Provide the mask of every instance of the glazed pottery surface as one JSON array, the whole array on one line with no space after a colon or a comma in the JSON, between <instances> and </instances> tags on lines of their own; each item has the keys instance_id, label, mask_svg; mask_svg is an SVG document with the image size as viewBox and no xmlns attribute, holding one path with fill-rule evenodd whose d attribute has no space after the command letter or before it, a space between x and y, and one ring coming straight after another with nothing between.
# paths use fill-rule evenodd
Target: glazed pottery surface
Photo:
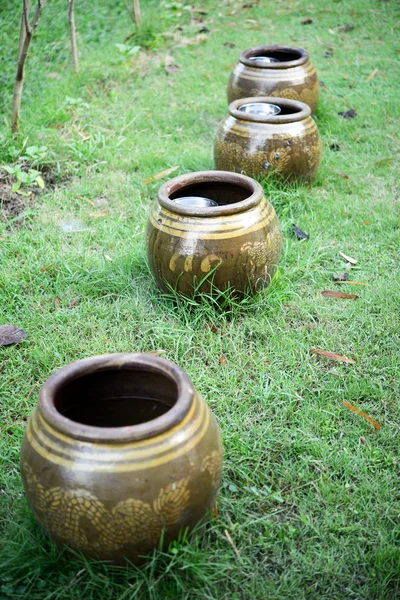
<instances>
[{"instance_id":1,"label":"glazed pottery surface","mask_svg":"<svg viewBox=\"0 0 400 600\"><path fill-rule=\"evenodd\" d=\"M49 378L41 389L38 404L28 423L21 450L21 469L24 486L30 507L42 526L59 545L66 545L89 556L121 563L126 559L137 564L159 544L162 534L165 547L182 532L208 517L216 498L222 467L222 448L219 429L209 408L183 371L173 363L151 355L135 354L116 354L88 358L66 366Z\"/></svg>"},{"instance_id":2,"label":"glazed pottery surface","mask_svg":"<svg viewBox=\"0 0 400 600\"><path fill-rule=\"evenodd\" d=\"M160 288L167 291L171 288L186 296L192 296L198 293L230 289L238 295L248 292L253 292L269 283L273 275L280 256L282 238L279 223L273 207L265 198L261 186L255 181L243 175L221 171L204 171L176 177L162 186L149 216L147 231L147 251L150 268ZM191 194L212 199L218 203L217 207L197 208L184 206L174 202L174 198Z\"/></svg>"},{"instance_id":3,"label":"glazed pottery surface","mask_svg":"<svg viewBox=\"0 0 400 600\"><path fill-rule=\"evenodd\" d=\"M263 178L270 174L285 179L311 181L315 176L321 160L322 144L316 124L310 114L310 108L304 103L278 98L258 97L236 100L229 105L229 115L224 119L216 133L214 148L215 168L247 174L252 177ZM253 114L241 110L241 106L253 103L264 103L268 105L272 101L282 109L279 114L273 115Z\"/></svg>"},{"instance_id":4,"label":"glazed pottery surface","mask_svg":"<svg viewBox=\"0 0 400 600\"><path fill-rule=\"evenodd\" d=\"M317 74L309 59L308 53L304 49L275 45L261 46L248 49L240 54L239 61L232 71L227 89L228 103L238 99L256 96L268 96L292 99L306 103L310 107L312 112L315 112L320 92ZM254 58L258 56L268 56L279 60L277 62L257 62Z\"/></svg>"}]
</instances>

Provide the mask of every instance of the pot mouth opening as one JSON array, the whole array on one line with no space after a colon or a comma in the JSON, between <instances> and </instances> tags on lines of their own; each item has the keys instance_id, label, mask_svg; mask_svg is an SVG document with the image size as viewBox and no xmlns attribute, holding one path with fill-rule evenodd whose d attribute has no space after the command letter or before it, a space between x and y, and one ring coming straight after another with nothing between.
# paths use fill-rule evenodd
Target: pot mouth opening
<instances>
[{"instance_id":1,"label":"pot mouth opening","mask_svg":"<svg viewBox=\"0 0 400 600\"><path fill-rule=\"evenodd\" d=\"M230 115L237 119L265 123L278 124L295 122L300 121L311 115L311 111L308 105L302 102L284 98L260 96L261 97L244 98L233 101L229 106L229 111ZM246 110L242 107L253 106L263 106L268 107L266 111L259 110L255 111ZM279 112L269 110L269 106L276 106L279 110Z\"/></svg>"},{"instance_id":2,"label":"pot mouth opening","mask_svg":"<svg viewBox=\"0 0 400 600\"><path fill-rule=\"evenodd\" d=\"M273 45L267 45L265 46L260 46L247 49L240 54L240 62L252 67L270 69L280 69L297 66L305 63L308 58L308 54L304 49L285 46Z\"/></svg>"},{"instance_id":3,"label":"pot mouth opening","mask_svg":"<svg viewBox=\"0 0 400 600\"><path fill-rule=\"evenodd\" d=\"M149 355L128 355L108 355L86 359L68 365L49 378L40 392L40 403L45 419L58 430L78 439L90 441L126 442L151 437L169 429L180 422L189 409L193 398L194 390L189 380L179 368L168 361Z\"/></svg>"},{"instance_id":4,"label":"pot mouth opening","mask_svg":"<svg viewBox=\"0 0 400 600\"><path fill-rule=\"evenodd\" d=\"M172 212L190 216L205 216L210 217L231 214L241 212L255 206L261 199L263 195L261 186L254 180L246 176L230 172L220 171L205 171L185 175L172 179L160 188L158 196L160 204ZM191 198L209 200L208 206L196 204L190 201Z\"/></svg>"}]
</instances>

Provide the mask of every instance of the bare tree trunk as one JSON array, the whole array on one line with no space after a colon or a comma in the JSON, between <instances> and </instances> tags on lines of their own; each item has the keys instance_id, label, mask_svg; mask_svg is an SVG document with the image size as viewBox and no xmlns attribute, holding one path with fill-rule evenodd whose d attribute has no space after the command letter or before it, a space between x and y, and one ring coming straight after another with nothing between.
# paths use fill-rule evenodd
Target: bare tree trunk
<instances>
[{"instance_id":1,"label":"bare tree trunk","mask_svg":"<svg viewBox=\"0 0 400 600\"><path fill-rule=\"evenodd\" d=\"M141 19L140 4L139 0L132 0L133 13L135 22L137 28L139 28L141 24Z\"/></svg>"},{"instance_id":2,"label":"bare tree trunk","mask_svg":"<svg viewBox=\"0 0 400 600\"><path fill-rule=\"evenodd\" d=\"M46 0L38 0L35 12L30 24L29 21L29 16L30 0L23 0L23 7L21 27L21 36L19 45L19 49L17 69L14 85L14 90L12 102L11 130L14 134L19 128L20 110L24 79L24 67L34 31L37 25L42 11L46 3Z\"/></svg>"},{"instance_id":3,"label":"bare tree trunk","mask_svg":"<svg viewBox=\"0 0 400 600\"><path fill-rule=\"evenodd\" d=\"M75 0L68 0L68 14L69 18L70 30L71 48L73 64L74 72L77 73L79 72L79 64L77 47L76 36L76 31L74 13L74 8Z\"/></svg>"}]
</instances>

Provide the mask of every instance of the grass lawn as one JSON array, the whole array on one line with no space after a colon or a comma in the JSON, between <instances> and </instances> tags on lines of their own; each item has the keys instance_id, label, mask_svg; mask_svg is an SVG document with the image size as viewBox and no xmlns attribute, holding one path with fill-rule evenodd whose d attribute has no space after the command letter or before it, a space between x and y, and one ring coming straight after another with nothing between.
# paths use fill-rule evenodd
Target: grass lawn
<instances>
[{"instance_id":1,"label":"grass lawn","mask_svg":"<svg viewBox=\"0 0 400 600\"><path fill-rule=\"evenodd\" d=\"M395 1L370 0L242 2L197 0L196 22L183 2L142 2L144 26L137 38L122 2L77 2L76 13L81 70L77 77L71 70L66 1L54 0L45 7L28 56L20 133L12 137L8 130L19 28L20 1L3 0L0 12L2 67L0 75L0 164L12 165L30 146L45 147L34 151L33 167L43 170L47 189L18 216L3 204L0 220L0 323L21 326L29 336L20 344L0 348L0 599L175 599L262 600L269 599L400 599L399 392L399 153L400 9ZM143 352L161 349L186 371L220 422L225 450L224 472L218 502L219 514L198 536L154 555L143 569L110 567L102 563L71 560L45 537L28 510L19 474L19 446L41 384L57 368L79 358L107 352ZM144 234L148 208L163 180L143 183L161 170L179 166L173 175L213 168L212 148L214 132L227 111L225 89L230 70L241 49L265 43L280 43L307 48L323 84L316 119L323 141L323 159L318 178L312 187L262 183L280 219L285 240L278 273L268 291L220 312L206 299L197 305L160 295L146 265ZM365 285L334 283L332 274L346 271L340 251L358 260L348 277ZM356 361L352 364L336 362L309 352L314 348L333 351ZM359 299L343 300L321 296L321 291L333 289L357 294ZM342 404L345 400L379 421L380 430ZM291 231L294 222L311 236L299 242ZM338 111L356 110L357 117L345 120ZM80 231L64 231L72 222Z\"/></svg>"}]
</instances>

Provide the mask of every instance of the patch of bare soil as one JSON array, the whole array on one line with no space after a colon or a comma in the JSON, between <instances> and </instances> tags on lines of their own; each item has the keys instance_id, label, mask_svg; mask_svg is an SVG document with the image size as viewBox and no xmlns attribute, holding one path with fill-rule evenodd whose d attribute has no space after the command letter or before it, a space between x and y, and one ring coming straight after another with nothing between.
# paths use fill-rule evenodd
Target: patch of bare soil
<instances>
[{"instance_id":1,"label":"patch of bare soil","mask_svg":"<svg viewBox=\"0 0 400 600\"><path fill-rule=\"evenodd\" d=\"M57 180L56 174L49 168L44 168L40 171L45 184L45 190L41 190L39 186L22 187L23 194L12 191L12 186L16 180L14 176L0 170L0 223L6 223L15 218L23 214L30 207L34 204L38 195L54 186ZM22 218L12 222L14 226L19 226L23 220L23 216Z\"/></svg>"}]
</instances>

